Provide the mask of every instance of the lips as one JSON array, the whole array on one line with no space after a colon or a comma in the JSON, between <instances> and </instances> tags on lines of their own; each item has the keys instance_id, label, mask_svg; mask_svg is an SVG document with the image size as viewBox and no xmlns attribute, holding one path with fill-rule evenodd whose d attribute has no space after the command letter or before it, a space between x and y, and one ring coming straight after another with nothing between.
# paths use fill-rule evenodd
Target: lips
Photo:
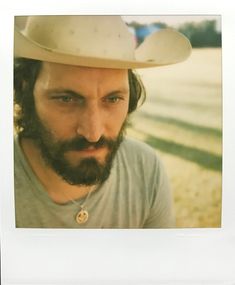
<instances>
[{"instance_id":1,"label":"lips","mask_svg":"<svg viewBox=\"0 0 235 285\"><path fill-rule=\"evenodd\" d=\"M101 153L102 152L108 148L106 147L97 147L99 148L92 146L89 147L77 150L71 150L67 151L67 153L75 157L77 156L75 155L90 156L97 155Z\"/></svg>"},{"instance_id":2,"label":"lips","mask_svg":"<svg viewBox=\"0 0 235 285\"><path fill-rule=\"evenodd\" d=\"M94 153L100 151L102 149L104 149L104 147L97 147L99 148L91 146L90 147L84 148L80 150L77 151L82 152Z\"/></svg>"}]
</instances>

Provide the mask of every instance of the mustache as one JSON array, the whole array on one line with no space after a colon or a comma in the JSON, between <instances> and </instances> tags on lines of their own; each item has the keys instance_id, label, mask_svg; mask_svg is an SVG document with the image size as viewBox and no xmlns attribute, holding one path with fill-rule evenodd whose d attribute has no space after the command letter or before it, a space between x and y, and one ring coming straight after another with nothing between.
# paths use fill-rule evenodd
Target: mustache
<instances>
[{"instance_id":1,"label":"mustache","mask_svg":"<svg viewBox=\"0 0 235 285\"><path fill-rule=\"evenodd\" d=\"M104 147L109 147L107 148L111 149L115 146L116 142L116 140L106 138L103 136L96 142L90 142L85 138L83 137L75 138L71 140L61 143L60 147L61 151L65 152L66 151L73 151L71 150L79 151L84 150L90 147L97 149Z\"/></svg>"}]
</instances>

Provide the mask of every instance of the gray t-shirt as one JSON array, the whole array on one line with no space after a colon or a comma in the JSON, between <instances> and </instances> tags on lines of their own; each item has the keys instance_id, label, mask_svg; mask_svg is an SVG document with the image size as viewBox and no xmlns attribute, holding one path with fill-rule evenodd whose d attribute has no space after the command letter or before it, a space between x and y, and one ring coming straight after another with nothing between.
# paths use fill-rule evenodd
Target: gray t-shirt
<instances>
[{"instance_id":1,"label":"gray t-shirt","mask_svg":"<svg viewBox=\"0 0 235 285\"><path fill-rule=\"evenodd\" d=\"M145 144L131 139L125 139L121 145L114 160L110 176L102 186L91 194L87 202L86 207L89 213L89 220L84 224L78 224L75 218L80 209L80 205L85 201L86 197L76 201L76 205L73 201L63 205L57 204L51 200L43 186L31 168L21 149L18 137L15 140L15 197L16 227L25 228L134 228L167 228L174 227L174 217L172 209L172 200L168 180L161 162L156 155L155 151Z\"/></svg>"}]
</instances>

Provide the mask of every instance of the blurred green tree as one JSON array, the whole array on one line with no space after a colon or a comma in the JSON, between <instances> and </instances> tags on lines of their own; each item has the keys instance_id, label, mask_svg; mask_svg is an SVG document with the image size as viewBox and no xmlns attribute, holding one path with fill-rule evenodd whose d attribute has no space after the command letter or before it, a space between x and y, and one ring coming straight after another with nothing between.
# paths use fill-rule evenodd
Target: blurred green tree
<instances>
[{"instance_id":1,"label":"blurred green tree","mask_svg":"<svg viewBox=\"0 0 235 285\"><path fill-rule=\"evenodd\" d=\"M182 33L186 35L189 39L190 40L193 47L221 47L221 34L216 28L216 21L214 20L206 20L196 24L192 22L181 25L178 30Z\"/></svg>"}]
</instances>

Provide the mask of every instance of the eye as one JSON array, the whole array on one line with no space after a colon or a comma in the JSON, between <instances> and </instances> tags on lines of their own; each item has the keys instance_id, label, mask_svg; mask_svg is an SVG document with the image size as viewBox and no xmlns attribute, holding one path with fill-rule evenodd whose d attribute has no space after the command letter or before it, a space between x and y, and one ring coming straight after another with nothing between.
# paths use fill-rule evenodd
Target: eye
<instances>
[{"instance_id":1,"label":"eye","mask_svg":"<svg viewBox=\"0 0 235 285\"><path fill-rule=\"evenodd\" d=\"M58 95L52 96L52 99L57 101L61 103L68 104L70 103L81 104L84 102L84 98L79 96L76 96L68 94L60 94L62 95Z\"/></svg>"},{"instance_id":2,"label":"eye","mask_svg":"<svg viewBox=\"0 0 235 285\"><path fill-rule=\"evenodd\" d=\"M62 96L58 96L57 99L62 102L67 103L71 102L75 99L71 96L69 95L64 95Z\"/></svg>"},{"instance_id":3,"label":"eye","mask_svg":"<svg viewBox=\"0 0 235 285\"><path fill-rule=\"evenodd\" d=\"M122 97L118 95L110 95L112 96L107 96L105 99L106 102L113 104L117 103L122 100L123 100L123 97Z\"/></svg>"}]
</instances>

